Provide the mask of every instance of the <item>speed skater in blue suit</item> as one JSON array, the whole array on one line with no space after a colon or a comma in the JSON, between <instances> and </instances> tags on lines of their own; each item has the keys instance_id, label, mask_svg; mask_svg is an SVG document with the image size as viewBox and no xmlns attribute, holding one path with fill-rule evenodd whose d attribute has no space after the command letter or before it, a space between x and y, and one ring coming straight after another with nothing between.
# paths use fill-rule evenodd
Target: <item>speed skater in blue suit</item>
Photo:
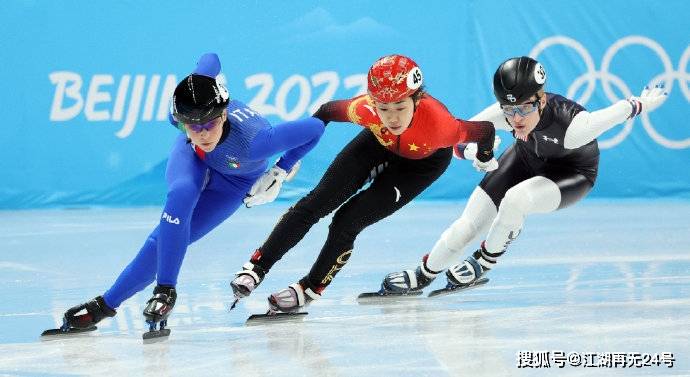
<instances>
[{"instance_id":1,"label":"speed skater in blue suit","mask_svg":"<svg viewBox=\"0 0 690 377\"><path fill-rule=\"evenodd\" d=\"M316 145L324 131L325 125L321 120L312 117L273 126L262 116L238 100L231 99L227 89L215 79L222 69L217 54L209 53L201 57L194 72L182 80L175 89L171 103L170 122L183 132L174 142L166 167L167 197L158 224L148 237L135 257L124 269L111 287L102 295L65 312L63 330L91 328L104 318L114 316L121 303L155 281L156 285L143 313L153 331L155 322L164 324L174 306L177 296L176 285L187 247L204 236L232 215L243 203L248 207L271 201L277 196L284 180L299 167L299 160ZM281 153L279 160L268 170L267 158Z\"/></svg>"}]
</instances>

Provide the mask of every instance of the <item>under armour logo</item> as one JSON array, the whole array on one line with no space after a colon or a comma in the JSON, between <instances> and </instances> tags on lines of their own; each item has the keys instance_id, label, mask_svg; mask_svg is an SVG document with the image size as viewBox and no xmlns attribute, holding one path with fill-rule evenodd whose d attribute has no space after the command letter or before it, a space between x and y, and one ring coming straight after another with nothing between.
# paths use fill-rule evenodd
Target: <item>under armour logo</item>
<instances>
[{"instance_id":1,"label":"under armour logo","mask_svg":"<svg viewBox=\"0 0 690 377\"><path fill-rule=\"evenodd\" d=\"M558 144L558 139L556 138L550 138L545 135L541 136L543 137L544 141L550 141L556 144Z\"/></svg>"},{"instance_id":2,"label":"under armour logo","mask_svg":"<svg viewBox=\"0 0 690 377\"><path fill-rule=\"evenodd\" d=\"M500 253L496 256L504 254L505 253L508 247L513 241L517 239L517 238L521 232L521 228L516 231L510 231L507 237L508 239L504 244L502 249Z\"/></svg>"}]
</instances>

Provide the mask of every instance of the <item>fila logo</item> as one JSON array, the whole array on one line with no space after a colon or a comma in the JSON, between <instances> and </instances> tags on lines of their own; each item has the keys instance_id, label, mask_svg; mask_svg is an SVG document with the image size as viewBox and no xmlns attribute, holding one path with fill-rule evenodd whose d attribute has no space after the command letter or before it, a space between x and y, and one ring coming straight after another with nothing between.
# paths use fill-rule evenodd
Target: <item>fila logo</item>
<instances>
[{"instance_id":1,"label":"fila logo","mask_svg":"<svg viewBox=\"0 0 690 377\"><path fill-rule=\"evenodd\" d=\"M556 144L558 144L558 142L559 142L557 138L550 138L545 135L542 136L544 141L550 141Z\"/></svg>"},{"instance_id":2,"label":"fila logo","mask_svg":"<svg viewBox=\"0 0 690 377\"><path fill-rule=\"evenodd\" d=\"M162 219L165 219L168 223L176 225L178 225L180 224L180 220L176 216L174 219L171 215L164 212L162 216Z\"/></svg>"}]
</instances>

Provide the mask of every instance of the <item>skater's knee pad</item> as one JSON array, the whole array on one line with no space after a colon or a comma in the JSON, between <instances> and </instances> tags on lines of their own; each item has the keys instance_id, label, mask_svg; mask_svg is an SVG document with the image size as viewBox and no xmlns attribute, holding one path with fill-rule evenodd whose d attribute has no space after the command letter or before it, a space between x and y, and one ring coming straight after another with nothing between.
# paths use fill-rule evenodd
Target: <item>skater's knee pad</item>
<instances>
[{"instance_id":1,"label":"skater's knee pad","mask_svg":"<svg viewBox=\"0 0 690 377\"><path fill-rule=\"evenodd\" d=\"M522 190L514 188L508 190L499 207L498 214L496 220L499 224L502 224L506 227L510 228L521 227L524 222L524 219L532 205L532 196Z\"/></svg>"},{"instance_id":2,"label":"skater's knee pad","mask_svg":"<svg viewBox=\"0 0 690 377\"><path fill-rule=\"evenodd\" d=\"M463 216L457 220L447 229L443 233L441 237L444 241L447 249L455 251L463 250L466 245L476 236L478 229L477 224L473 221L465 216Z\"/></svg>"},{"instance_id":3,"label":"skater's knee pad","mask_svg":"<svg viewBox=\"0 0 690 377\"><path fill-rule=\"evenodd\" d=\"M524 187L515 186L507 191L499 207L499 213L507 211L513 211L524 215L528 213L533 204L533 198L530 192Z\"/></svg>"}]
</instances>

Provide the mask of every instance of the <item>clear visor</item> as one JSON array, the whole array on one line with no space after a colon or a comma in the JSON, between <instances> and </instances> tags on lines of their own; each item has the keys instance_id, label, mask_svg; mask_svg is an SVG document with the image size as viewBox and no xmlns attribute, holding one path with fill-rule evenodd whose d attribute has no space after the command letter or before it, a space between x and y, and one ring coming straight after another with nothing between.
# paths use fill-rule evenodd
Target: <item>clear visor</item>
<instances>
[{"instance_id":1,"label":"clear visor","mask_svg":"<svg viewBox=\"0 0 690 377\"><path fill-rule=\"evenodd\" d=\"M501 108L503 112L506 117L512 117L516 114L520 114L521 116L525 116L537 110L539 104L539 100L535 100L535 101L517 105L502 105Z\"/></svg>"}]
</instances>

